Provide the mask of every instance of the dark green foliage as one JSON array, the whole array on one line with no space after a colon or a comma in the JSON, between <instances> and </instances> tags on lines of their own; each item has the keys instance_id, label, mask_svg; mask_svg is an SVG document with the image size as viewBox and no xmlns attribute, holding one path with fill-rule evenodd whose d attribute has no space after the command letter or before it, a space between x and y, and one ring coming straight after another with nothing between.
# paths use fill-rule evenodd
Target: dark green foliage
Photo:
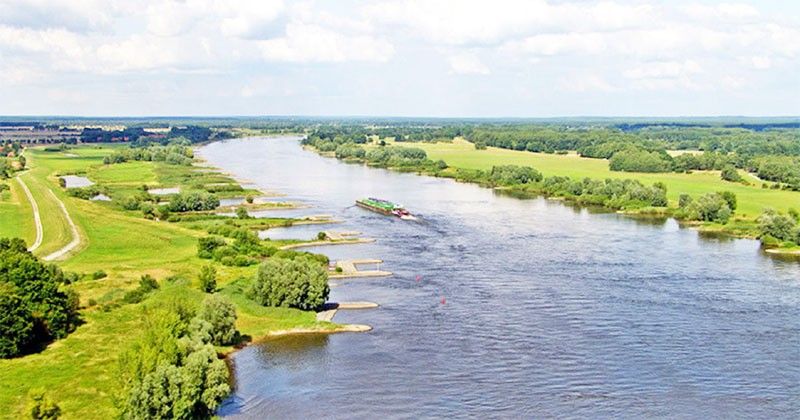
<instances>
[{"instance_id":1,"label":"dark green foliage","mask_svg":"<svg viewBox=\"0 0 800 420\"><path fill-rule=\"evenodd\" d=\"M215 345L229 345L234 343L238 335L235 325L237 317L235 305L226 297L216 294L205 298L197 315L197 319L207 322L210 326L209 332L210 336L210 342Z\"/></svg>"},{"instance_id":2,"label":"dark green foliage","mask_svg":"<svg viewBox=\"0 0 800 420\"><path fill-rule=\"evenodd\" d=\"M731 212L735 211L737 207L737 199L736 194L730 191L722 191L717 193L727 202L729 208L730 208Z\"/></svg>"},{"instance_id":3,"label":"dark green foliage","mask_svg":"<svg viewBox=\"0 0 800 420\"><path fill-rule=\"evenodd\" d=\"M732 165L726 165L721 172L721 179L732 182L739 182L743 181L742 177L739 174L736 168Z\"/></svg>"},{"instance_id":4,"label":"dark green foliage","mask_svg":"<svg viewBox=\"0 0 800 420\"><path fill-rule=\"evenodd\" d=\"M317 239L321 241L321 240L325 240L327 236L326 233L321 231L322 232L318 232L317 237Z\"/></svg>"},{"instance_id":5,"label":"dark green foliage","mask_svg":"<svg viewBox=\"0 0 800 420\"><path fill-rule=\"evenodd\" d=\"M170 212L203 211L213 210L219 206L219 199L213 194L206 192L182 192L171 199L167 208Z\"/></svg>"},{"instance_id":6,"label":"dark green foliage","mask_svg":"<svg viewBox=\"0 0 800 420\"><path fill-rule=\"evenodd\" d=\"M146 299L148 293L159 288L159 286L155 278L147 274L140 277L139 287L133 290L129 290L124 295L122 300L126 303L133 304L138 303Z\"/></svg>"},{"instance_id":7,"label":"dark green foliage","mask_svg":"<svg viewBox=\"0 0 800 420\"><path fill-rule=\"evenodd\" d=\"M0 333L0 358L6 358L15 356L21 354L23 350L30 342L33 338L34 321L28 305L16 294L16 289L8 283L0 283Z\"/></svg>"},{"instance_id":8,"label":"dark green foliage","mask_svg":"<svg viewBox=\"0 0 800 420\"><path fill-rule=\"evenodd\" d=\"M764 210L758 219L758 224L759 236L763 238L768 235L781 241L794 240L796 235L795 229L797 222L790 216L779 214L773 209L764 209Z\"/></svg>"},{"instance_id":9,"label":"dark green foliage","mask_svg":"<svg viewBox=\"0 0 800 420\"><path fill-rule=\"evenodd\" d=\"M0 242L0 303L3 307L3 314L0 318L0 357L6 358L19 355L26 350L26 346L45 342L64 337L73 330L78 320L77 316L78 302L77 295L68 289L61 289L65 282L64 273L54 265L43 263L26 250L25 242L17 238L13 239L3 238Z\"/></svg>"},{"instance_id":10,"label":"dark green foliage","mask_svg":"<svg viewBox=\"0 0 800 420\"><path fill-rule=\"evenodd\" d=\"M145 293L158 289L159 287L158 283L155 278L147 274L140 276L140 284L139 288Z\"/></svg>"},{"instance_id":11,"label":"dark green foliage","mask_svg":"<svg viewBox=\"0 0 800 420\"><path fill-rule=\"evenodd\" d=\"M507 186L525 184L536 182L540 182L542 179L542 174L533 168L514 165L503 165L501 166L493 166L491 171L489 174L489 181L495 185L502 185Z\"/></svg>"},{"instance_id":12,"label":"dark green foliage","mask_svg":"<svg viewBox=\"0 0 800 420\"><path fill-rule=\"evenodd\" d=\"M614 208L634 208L646 206L662 207L667 205L666 194L666 187L660 183L650 186L645 186L637 180L627 179L622 180L616 179L607 179L603 181L584 177L583 181L572 180L568 177L551 176L544 179L541 185L541 189L553 195L577 198L580 202L607 206Z\"/></svg>"},{"instance_id":13,"label":"dark green foliage","mask_svg":"<svg viewBox=\"0 0 800 420\"><path fill-rule=\"evenodd\" d=\"M103 161L104 164L112 164L123 163L129 161L161 161L172 164L189 166L192 163L193 153L190 147L179 145L162 146L158 145L144 147L129 147L116 150L113 154L105 157Z\"/></svg>"},{"instance_id":14,"label":"dark green foliage","mask_svg":"<svg viewBox=\"0 0 800 420\"><path fill-rule=\"evenodd\" d=\"M198 255L200 258L204 258L208 259L213 257L213 252L218 248L227 245L227 242L222 238L214 236L207 237L203 237L198 239Z\"/></svg>"},{"instance_id":15,"label":"dark green foliage","mask_svg":"<svg viewBox=\"0 0 800 420\"><path fill-rule=\"evenodd\" d=\"M679 195L679 208L684 209L690 204L691 204L693 200L691 196L688 194L683 193Z\"/></svg>"},{"instance_id":16,"label":"dark green foliage","mask_svg":"<svg viewBox=\"0 0 800 420\"><path fill-rule=\"evenodd\" d=\"M664 153L652 152L641 150L625 150L616 153L610 158L609 165L609 169L613 171L634 172L670 172L672 169L672 164L668 155Z\"/></svg>"},{"instance_id":17,"label":"dark green foliage","mask_svg":"<svg viewBox=\"0 0 800 420\"><path fill-rule=\"evenodd\" d=\"M319 308L325 303L329 294L329 288L325 269L320 265L305 258L297 258L293 260L270 258L262 263L254 280L248 292L249 297L264 306L278 306L298 308L304 310L311 310Z\"/></svg>"},{"instance_id":18,"label":"dark green foliage","mask_svg":"<svg viewBox=\"0 0 800 420\"><path fill-rule=\"evenodd\" d=\"M94 280L98 280L107 277L107 273L106 272L102 270L99 270L92 273L92 279Z\"/></svg>"},{"instance_id":19,"label":"dark green foliage","mask_svg":"<svg viewBox=\"0 0 800 420\"><path fill-rule=\"evenodd\" d=\"M365 148L352 143L344 143L335 148L335 156L340 159L349 158L364 158L366 154Z\"/></svg>"},{"instance_id":20,"label":"dark green foliage","mask_svg":"<svg viewBox=\"0 0 800 420\"><path fill-rule=\"evenodd\" d=\"M121 409L121 417L125 419L186 419L209 418L222 401L230 392L227 366L217 356L213 348L197 335L191 335L193 325L208 327L209 323L199 318L189 319L194 312L183 303L177 301L172 304L148 309L145 320L143 337L132 344L120 357L118 376L122 390L117 399Z\"/></svg>"},{"instance_id":21,"label":"dark green foliage","mask_svg":"<svg viewBox=\"0 0 800 420\"><path fill-rule=\"evenodd\" d=\"M216 289L217 285L216 281L216 277L217 273L215 268L211 265L207 265L201 267L199 276L200 288L203 292L208 293L213 293Z\"/></svg>"},{"instance_id":22,"label":"dark green foliage","mask_svg":"<svg viewBox=\"0 0 800 420\"><path fill-rule=\"evenodd\" d=\"M248 195L245 200L248 204L252 204L254 201L254 197L252 195Z\"/></svg>"},{"instance_id":23,"label":"dark green foliage","mask_svg":"<svg viewBox=\"0 0 800 420\"><path fill-rule=\"evenodd\" d=\"M121 206L126 210L139 210L140 208L140 201L138 198L134 197L127 197L120 202Z\"/></svg>"},{"instance_id":24,"label":"dark green foliage","mask_svg":"<svg viewBox=\"0 0 800 420\"><path fill-rule=\"evenodd\" d=\"M7 184L3 183L0 183L0 192L6 191L10 190L10 188Z\"/></svg>"},{"instance_id":25,"label":"dark green foliage","mask_svg":"<svg viewBox=\"0 0 800 420\"><path fill-rule=\"evenodd\" d=\"M240 219L247 219L250 217L248 213L246 208L244 206L240 206L236 208L236 216Z\"/></svg>"},{"instance_id":26,"label":"dark green foliage","mask_svg":"<svg viewBox=\"0 0 800 420\"><path fill-rule=\"evenodd\" d=\"M71 188L65 189L68 195L82 199L87 200L100 194L108 194L107 189L99 186L94 185L90 186L81 188Z\"/></svg>"},{"instance_id":27,"label":"dark green foliage","mask_svg":"<svg viewBox=\"0 0 800 420\"><path fill-rule=\"evenodd\" d=\"M28 395L29 400L28 409L31 419L52 420L58 419L62 413L60 407L47 396L45 390L40 388L36 388L29 390Z\"/></svg>"},{"instance_id":28,"label":"dark green foliage","mask_svg":"<svg viewBox=\"0 0 800 420\"><path fill-rule=\"evenodd\" d=\"M702 196L688 205L685 210L685 217L690 220L714 222L723 224L727 223L732 213L727 201L721 195L714 193L710 193Z\"/></svg>"}]
</instances>

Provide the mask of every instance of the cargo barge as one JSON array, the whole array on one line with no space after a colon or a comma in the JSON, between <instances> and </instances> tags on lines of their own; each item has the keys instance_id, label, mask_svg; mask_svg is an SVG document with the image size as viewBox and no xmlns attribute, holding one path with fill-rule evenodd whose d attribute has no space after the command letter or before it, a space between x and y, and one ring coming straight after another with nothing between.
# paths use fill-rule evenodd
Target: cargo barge
<instances>
[{"instance_id":1,"label":"cargo barge","mask_svg":"<svg viewBox=\"0 0 800 420\"><path fill-rule=\"evenodd\" d=\"M365 198L356 200L356 205L363 208L389 216L395 216L405 220L416 220L416 217L409 213L402 205L390 202L390 201L374 198Z\"/></svg>"}]
</instances>

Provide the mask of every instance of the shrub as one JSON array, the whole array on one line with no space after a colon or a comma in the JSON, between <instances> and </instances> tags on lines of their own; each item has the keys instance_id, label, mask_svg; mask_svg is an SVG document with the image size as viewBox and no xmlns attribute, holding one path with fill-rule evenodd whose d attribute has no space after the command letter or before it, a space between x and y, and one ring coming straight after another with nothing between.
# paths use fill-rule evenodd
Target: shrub
<instances>
[{"instance_id":1,"label":"shrub","mask_svg":"<svg viewBox=\"0 0 800 420\"><path fill-rule=\"evenodd\" d=\"M209 332L211 342L216 345L228 345L234 343L238 333L235 327L235 323L237 319L236 308L234 304L226 297L217 294L209 296L203 301L197 316L200 319L209 323L211 328Z\"/></svg>"},{"instance_id":2,"label":"shrub","mask_svg":"<svg viewBox=\"0 0 800 420\"><path fill-rule=\"evenodd\" d=\"M61 411L58 405L47 396L45 390L40 388L34 388L27 393L30 400L28 406L28 411L32 419L44 419L51 420L60 418Z\"/></svg>"},{"instance_id":3,"label":"shrub","mask_svg":"<svg viewBox=\"0 0 800 420\"><path fill-rule=\"evenodd\" d=\"M98 280L107 277L107 273L102 270L98 270L93 273L92 274L92 279L94 280Z\"/></svg>"},{"instance_id":4,"label":"shrub","mask_svg":"<svg viewBox=\"0 0 800 420\"><path fill-rule=\"evenodd\" d=\"M236 208L236 216L240 219L248 219L249 215L246 208L244 206L240 206Z\"/></svg>"},{"instance_id":5,"label":"shrub","mask_svg":"<svg viewBox=\"0 0 800 420\"><path fill-rule=\"evenodd\" d=\"M680 194L679 197L679 208L684 209L690 204L691 204L693 200L691 196L688 194Z\"/></svg>"},{"instance_id":6,"label":"shrub","mask_svg":"<svg viewBox=\"0 0 800 420\"><path fill-rule=\"evenodd\" d=\"M159 286L155 278L148 274L140 276L140 284L139 288L145 293L155 290L159 288Z\"/></svg>"},{"instance_id":7,"label":"shrub","mask_svg":"<svg viewBox=\"0 0 800 420\"><path fill-rule=\"evenodd\" d=\"M141 209L140 208L140 201L135 197L128 197L121 201L121 206L126 210L130 210L132 211Z\"/></svg>"},{"instance_id":8,"label":"shrub","mask_svg":"<svg viewBox=\"0 0 800 420\"><path fill-rule=\"evenodd\" d=\"M735 211L737 207L737 199L736 194L730 191L722 191L717 193L727 202L729 208L730 208L731 212Z\"/></svg>"},{"instance_id":9,"label":"shrub","mask_svg":"<svg viewBox=\"0 0 800 420\"><path fill-rule=\"evenodd\" d=\"M317 237L318 240L325 240L327 235L326 234L325 232L318 232Z\"/></svg>"},{"instance_id":10,"label":"shrub","mask_svg":"<svg viewBox=\"0 0 800 420\"><path fill-rule=\"evenodd\" d=\"M727 201L721 196L715 193L711 193L703 196L689 204L686 208L686 214L688 218L692 220L716 222L723 224L727 223L732 213Z\"/></svg>"},{"instance_id":11,"label":"shrub","mask_svg":"<svg viewBox=\"0 0 800 420\"><path fill-rule=\"evenodd\" d=\"M222 238L214 236L210 236L208 237L203 237L198 239L198 256L201 258L213 258L213 252L218 248L227 245L226 241Z\"/></svg>"},{"instance_id":12,"label":"shrub","mask_svg":"<svg viewBox=\"0 0 800 420\"><path fill-rule=\"evenodd\" d=\"M784 241L796 239L794 230L796 225L795 220L789 216L778 214L774 209L765 209L758 219L758 227L759 235L763 243L763 238L769 236L778 240Z\"/></svg>"},{"instance_id":13,"label":"shrub","mask_svg":"<svg viewBox=\"0 0 800 420\"><path fill-rule=\"evenodd\" d=\"M293 260L271 258L263 262L259 268L255 279L248 292L249 297L264 306L274 306L293 307L305 310L311 310L321 307L327 299L330 291L327 280L327 275L323 267L304 258L297 258Z\"/></svg>"},{"instance_id":14,"label":"shrub","mask_svg":"<svg viewBox=\"0 0 800 420\"><path fill-rule=\"evenodd\" d=\"M252 204L254 201L254 197L251 195L250 195L246 197L246 201L248 204Z\"/></svg>"},{"instance_id":15,"label":"shrub","mask_svg":"<svg viewBox=\"0 0 800 420\"><path fill-rule=\"evenodd\" d=\"M721 178L726 181L735 182L740 182L743 180L736 168L732 165L726 165L721 172Z\"/></svg>"},{"instance_id":16,"label":"shrub","mask_svg":"<svg viewBox=\"0 0 800 420\"><path fill-rule=\"evenodd\" d=\"M217 273L215 268L209 264L205 266L201 267L200 273L198 278L200 283L200 288L203 292L208 293L213 293L216 289L217 285L216 281L216 277Z\"/></svg>"}]
</instances>

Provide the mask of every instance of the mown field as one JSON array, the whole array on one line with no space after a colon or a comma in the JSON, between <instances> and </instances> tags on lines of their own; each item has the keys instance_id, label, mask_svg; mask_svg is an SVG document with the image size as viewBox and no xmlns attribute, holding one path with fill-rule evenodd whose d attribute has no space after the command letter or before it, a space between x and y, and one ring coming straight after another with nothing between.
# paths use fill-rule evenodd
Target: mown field
<instances>
[{"instance_id":1,"label":"mown field","mask_svg":"<svg viewBox=\"0 0 800 420\"><path fill-rule=\"evenodd\" d=\"M44 230L44 240L36 255L43 256L62 247L71 240L63 213L50 194L54 193L62 200L81 233L82 241L76 253L57 265L65 270L82 274L103 270L108 276L99 280L84 279L70 286L81 294L83 324L66 338L52 343L42 352L8 360L0 360L0 418L26 418L27 390L36 387L46 388L48 395L61 407L64 419L112 418L115 413L113 398L116 387L117 356L142 333L142 313L146 306L173 296L183 296L198 306L206 294L199 291L197 276L201 266L209 263L196 257L197 238L206 233L176 224L143 219L140 212L124 211L111 202L81 200L68 195L58 184L57 174L79 173L119 194L135 190L142 184L153 186L187 186L191 183L233 182L217 174L200 175L190 168L150 162L135 162L104 166L101 159L112 152L112 148L91 146L71 149L68 153L27 150L26 155L31 169L23 175L40 208ZM244 297L241 277L252 277L257 266L237 268L217 266L219 293L229 296L238 305L237 329L244 335L257 340L272 331L294 328L328 328L331 324L318 324L314 313L291 309L262 307ZM15 180L8 180L12 190L5 193L0 201L0 236L22 236L30 244L36 236L30 204ZM102 309L105 304L119 301L125 291L135 289L142 274L150 274L160 281L161 289L142 303L113 306L107 311ZM174 282L163 281L173 275ZM96 304L87 308L89 300ZM231 348L219 348L224 352Z\"/></svg>"},{"instance_id":2,"label":"mown field","mask_svg":"<svg viewBox=\"0 0 800 420\"><path fill-rule=\"evenodd\" d=\"M641 173L613 172L608 169L608 160L582 158L574 154L561 155L516 151L490 147L485 150L476 150L471 143L457 139L450 143L402 143L402 145L423 148L432 160L444 160L449 166L458 168L490 170L494 165L511 165L532 166L547 176L568 176L579 180L585 177L601 179L610 178L635 178L646 184L661 182L667 185L667 197L676 205L679 195L685 192L695 197L705 194L725 190L733 191L738 197L737 214L756 218L764 207L771 207L785 213L791 206L800 209L800 193L788 191L761 188L761 182L750 177L744 176L751 182L750 186L721 180L719 171L696 171L692 173Z\"/></svg>"}]
</instances>

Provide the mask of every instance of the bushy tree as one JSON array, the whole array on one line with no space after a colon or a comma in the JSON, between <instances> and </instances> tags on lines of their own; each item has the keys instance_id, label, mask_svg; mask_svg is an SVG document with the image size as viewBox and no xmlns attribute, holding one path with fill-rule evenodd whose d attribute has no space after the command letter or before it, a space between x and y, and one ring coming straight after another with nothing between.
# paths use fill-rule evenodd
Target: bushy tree
<instances>
[{"instance_id":1,"label":"bushy tree","mask_svg":"<svg viewBox=\"0 0 800 420\"><path fill-rule=\"evenodd\" d=\"M742 178L739 174L736 168L732 165L726 165L721 172L721 179L732 182L741 182Z\"/></svg>"},{"instance_id":2,"label":"bushy tree","mask_svg":"<svg viewBox=\"0 0 800 420\"><path fill-rule=\"evenodd\" d=\"M722 192L718 192L718 193L726 202L732 213L736 210L737 206L737 198L736 194L730 191L720 191Z\"/></svg>"},{"instance_id":3,"label":"bushy tree","mask_svg":"<svg viewBox=\"0 0 800 420\"><path fill-rule=\"evenodd\" d=\"M672 169L672 164L668 155L657 152L650 152L643 150L624 150L615 153L610 159L609 164L609 169L613 171L636 172L670 172Z\"/></svg>"},{"instance_id":4,"label":"bushy tree","mask_svg":"<svg viewBox=\"0 0 800 420\"><path fill-rule=\"evenodd\" d=\"M227 368L207 341L190 336L190 324L208 323L198 318L189 319L194 310L184 301L177 300L146 308L142 337L134 342L120 357L118 376L121 390L116 399L121 409L121 417L127 419L177 418L182 419L209 418L230 391Z\"/></svg>"},{"instance_id":5,"label":"bushy tree","mask_svg":"<svg viewBox=\"0 0 800 420\"><path fill-rule=\"evenodd\" d=\"M293 307L305 310L311 310L321 307L327 299L330 291L325 270L320 264L312 262L305 258L296 258L292 260L270 258L262 263L254 280L248 292L249 297L264 306L274 306Z\"/></svg>"},{"instance_id":6,"label":"bushy tree","mask_svg":"<svg viewBox=\"0 0 800 420\"><path fill-rule=\"evenodd\" d=\"M715 222L723 224L727 223L732 213L727 201L721 196L715 193L710 193L702 196L688 205L686 208L686 215L689 219L693 220Z\"/></svg>"},{"instance_id":7,"label":"bushy tree","mask_svg":"<svg viewBox=\"0 0 800 420\"><path fill-rule=\"evenodd\" d=\"M530 183L542 181L542 174L532 167L526 167L514 165L502 165L500 166L493 166L488 178L493 184L510 186L511 185L527 184Z\"/></svg>"},{"instance_id":8,"label":"bushy tree","mask_svg":"<svg viewBox=\"0 0 800 420\"><path fill-rule=\"evenodd\" d=\"M782 241L789 240L794 240L796 222L792 217L785 215L779 214L773 209L765 209L759 217L758 220L758 225L759 237L763 238L769 235L772 237Z\"/></svg>"},{"instance_id":9,"label":"bushy tree","mask_svg":"<svg viewBox=\"0 0 800 420\"><path fill-rule=\"evenodd\" d=\"M208 259L213 257L213 252L218 248L227 245L227 242L222 238L214 236L207 237L203 237L198 239L198 255L200 258L204 258Z\"/></svg>"},{"instance_id":10,"label":"bushy tree","mask_svg":"<svg viewBox=\"0 0 800 420\"><path fill-rule=\"evenodd\" d=\"M0 242L0 304L3 308L0 315L0 357L6 358L20 355L26 344L41 342L62 338L74 329L77 319L78 299L76 294L68 289L61 288L66 283L64 273L53 264L44 264L26 250L26 246L24 240L2 238Z\"/></svg>"},{"instance_id":11,"label":"bushy tree","mask_svg":"<svg viewBox=\"0 0 800 420\"><path fill-rule=\"evenodd\" d=\"M0 358L6 358L21 354L26 345L33 339L33 329L34 325L33 318L28 305L16 294L16 288L11 284L0 282L0 333Z\"/></svg>"},{"instance_id":12,"label":"bushy tree","mask_svg":"<svg viewBox=\"0 0 800 420\"><path fill-rule=\"evenodd\" d=\"M234 342L238 334L235 325L237 317L235 305L226 297L216 294L205 298L197 315L197 318L210 324L210 342L216 345L228 345Z\"/></svg>"},{"instance_id":13,"label":"bushy tree","mask_svg":"<svg viewBox=\"0 0 800 420\"><path fill-rule=\"evenodd\" d=\"M215 268L211 265L206 265L201 267L199 277L200 287L203 292L208 293L213 293L216 289L217 285L216 281L216 277L217 273Z\"/></svg>"}]
</instances>

